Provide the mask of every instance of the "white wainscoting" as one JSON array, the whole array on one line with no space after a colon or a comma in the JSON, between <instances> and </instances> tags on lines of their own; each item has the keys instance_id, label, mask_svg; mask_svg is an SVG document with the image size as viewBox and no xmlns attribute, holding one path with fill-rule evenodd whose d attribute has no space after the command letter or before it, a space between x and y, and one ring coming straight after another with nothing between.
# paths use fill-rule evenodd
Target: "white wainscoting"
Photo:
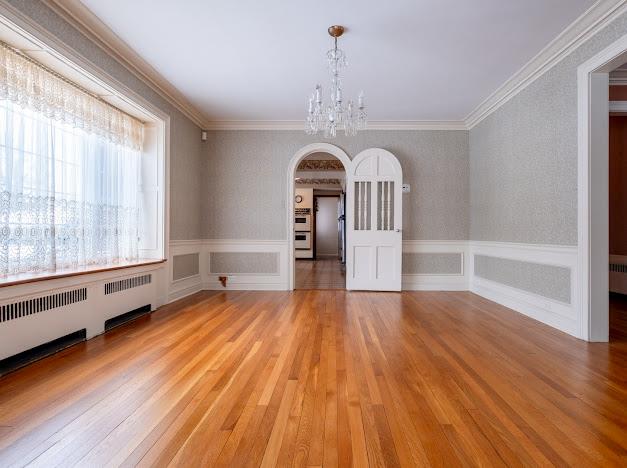
<instances>
[{"instance_id":1,"label":"white wainscoting","mask_svg":"<svg viewBox=\"0 0 627 468\"><path fill-rule=\"evenodd\" d=\"M169 301L173 301L202 290L287 290L288 286L286 265L287 261L287 240L256 240L203 239L195 240L170 241L170 260L169 276L170 280ZM211 252L256 253L278 253L278 270L276 274L261 274L223 273L228 278L226 287L222 286L218 278L223 274L211 273L210 256ZM173 279L172 265L174 256L188 254L199 253L199 274L189 277L176 280Z\"/></svg>"},{"instance_id":2,"label":"white wainscoting","mask_svg":"<svg viewBox=\"0 0 627 468\"><path fill-rule=\"evenodd\" d=\"M545 245L476 241L469 241L469 260L468 269L470 273L470 290L476 294L510 308L574 336L579 337L577 293L577 246L569 246ZM566 303L483 278L474 275L474 259L475 255L479 255L568 268L570 269L570 303Z\"/></svg>"},{"instance_id":3,"label":"white wainscoting","mask_svg":"<svg viewBox=\"0 0 627 468\"><path fill-rule=\"evenodd\" d=\"M402 290L418 290L463 291L468 290L469 282L469 272L467 268L468 248L468 241L416 240L405 240L403 243L403 253L429 253L458 254L460 257L460 263L461 267L459 273L451 274L402 274Z\"/></svg>"},{"instance_id":4,"label":"white wainscoting","mask_svg":"<svg viewBox=\"0 0 627 468\"><path fill-rule=\"evenodd\" d=\"M168 303L177 300L205 289L204 278L203 273L206 273L206 266L203 262L204 256L204 240L176 240L169 243L168 276L169 280ZM173 260L175 256L190 254L199 254L199 274L175 280L173 277Z\"/></svg>"},{"instance_id":5,"label":"white wainscoting","mask_svg":"<svg viewBox=\"0 0 627 468\"><path fill-rule=\"evenodd\" d=\"M403 242L403 253L451 253L460 255L461 270L454 274L403 274L402 283L403 290L463 291L469 290L481 296L517 311L579 338L578 332L577 275L577 246L563 246L496 242L467 241L408 240ZM169 302L203 290L288 290L287 250L289 242L280 240L192 240L188 241L171 241L170 246L169 276L170 280ZM570 303L562 302L474 275L474 255L479 255L570 268ZM277 252L279 256L279 272L272 275L248 274L228 274L227 288L223 287L218 280L218 274L210 274L209 258L211 252ZM172 277L172 258L176 255L199 253L199 274L174 281Z\"/></svg>"},{"instance_id":6,"label":"white wainscoting","mask_svg":"<svg viewBox=\"0 0 627 468\"><path fill-rule=\"evenodd\" d=\"M287 254L288 242L283 240L208 240L204 242L206 256L203 261L207 267L206 284L206 289L215 290L222 289L245 290L288 290L287 263ZM223 252L240 253L244 252L255 253L278 253L278 271L274 274L261 274L225 273L228 279L226 289L218 281L219 273L208 273L211 271L209 257L212 252Z\"/></svg>"}]
</instances>

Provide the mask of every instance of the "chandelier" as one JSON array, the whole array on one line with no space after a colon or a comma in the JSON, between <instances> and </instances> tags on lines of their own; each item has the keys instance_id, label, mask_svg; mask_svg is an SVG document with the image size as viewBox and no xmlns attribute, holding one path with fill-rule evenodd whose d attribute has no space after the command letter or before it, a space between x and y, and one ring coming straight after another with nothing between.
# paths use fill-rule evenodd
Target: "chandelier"
<instances>
[{"instance_id":1,"label":"chandelier","mask_svg":"<svg viewBox=\"0 0 627 468\"><path fill-rule=\"evenodd\" d=\"M339 130L344 130L347 136L354 136L358 130L366 129L367 117L363 90L358 97L357 106L351 99L344 103L340 75L341 69L347 65L346 56L342 50L337 47L338 38L344 33L344 26L335 25L328 28L329 35L334 38L334 48L327 52L328 65L331 77L330 93L328 102L323 102L323 94L321 85L316 85L314 93L310 96L305 130L307 134L314 135L320 132L324 133L325 138L334 138Z\"/></svg>"}]
</instances>

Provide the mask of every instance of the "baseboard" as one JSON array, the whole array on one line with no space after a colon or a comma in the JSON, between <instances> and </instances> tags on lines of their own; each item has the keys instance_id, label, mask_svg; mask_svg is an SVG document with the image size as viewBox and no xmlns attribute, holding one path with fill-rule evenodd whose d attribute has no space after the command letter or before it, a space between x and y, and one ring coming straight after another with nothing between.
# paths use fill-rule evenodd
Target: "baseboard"
<instances>
[{"instance_id":1,"label":"baseboard","mask_svg":"<svg viewBox=\"0 0 627 468\"><path fill-rule=\"evenodd\" d=\"M263 291L284 291L288 289L287 284L283 283L244 282L227 282L226 286L222 286L220 282L210 281L205 284L204 289L209 290L240 290Z\"/></svg>"},{"instance_id":2,"label":"baseboard","mask_svg":"<svg viewBox=\"0 0 627 468\"><path fill-rule=\"evenodd\" d=\"M578 336L578 324L575 309L572 305L556 301L521 290L475 276L470 286L470 291L476 294L557 329L576 337Z\"/></svg>"},{"instance_id":3,"label":"baseboard","mask_svg":"<svg viewBox=\"0 0 627 468\"><path fill-rule=\"evenodd\" d=\"M402 289L409 291L471 291L479 295L577 337L576 284L577 247L571 246L547 245L501 242L440 240L405 240L403 244L403 253L456 253L462 257L461 272L453 274L402 274ZM252 290L263 291L288 289L287 266L287 242L279 240L203 240L190 241L172 241L171 252L179 254L197 252L201 255L199 276L170 282L169 302L176 300L203 290ZM571 304L564 303L480 277L474 275L474 255L481 255L549 265L563 266L571 269ZM216 273L209 273L208 255L212 252L277 252L280 256L280 269L277 275L233 274L225 273L227 280L226 287L221 284Z\"/></svg>"},{"instance_id":4,"label":"baseboard","mask_svg":"<svg viewBox=\"0 0 627 468\"><path fill-rule=\"evenodd\" d=\"M402 290L413 291L468 291L468 283L464 275L418 275L404 274L402 277Z\"/></svg>"},{"instance_id":5,"label":"baseboard","mask_svg":"<svg viewBox=\"0 0 627 468\"><path fill-rule=\"evenodd\" d=\"M200 276L196 276L196 277L179 280L171 283L170 290L168 296L168 303L175 301L196 293L205 289L203 282L201 280Z\"/></svg>"}]
</instances>

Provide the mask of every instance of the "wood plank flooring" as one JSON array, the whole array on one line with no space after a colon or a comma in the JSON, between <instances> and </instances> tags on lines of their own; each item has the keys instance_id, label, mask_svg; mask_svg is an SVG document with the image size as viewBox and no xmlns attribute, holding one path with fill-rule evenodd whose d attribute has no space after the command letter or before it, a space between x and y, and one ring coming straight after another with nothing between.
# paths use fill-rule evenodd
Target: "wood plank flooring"
<instances>
[{"instance_id":1,"label":"wood plank flooring","mask_svg":"<svg viewBox=\"0 0 627 468\"><path fill-rule=\"evenodd\" d=\"M297 260L295 263L295 285L296 289L345 289L346 282L345 277L345 265L342 265L338 259L332 258L327 259L307 260Z\"/></svg>"},{"instance_id":2,"label":"wood plank flooring","mask_svg":"<svg viewBox=\"0 0 627 468\"><path fill-rule=\"evenodd\" d=\"M291 292L204 292L170 305L148 316L1 378L0 383L0 467L11 466L357 466L625 466L627 462L627 349L623 303L614 308L616 341L609 344L586 344L468 292L427 292L373 293L311 290Z\"/></svg>"}]
</instances>

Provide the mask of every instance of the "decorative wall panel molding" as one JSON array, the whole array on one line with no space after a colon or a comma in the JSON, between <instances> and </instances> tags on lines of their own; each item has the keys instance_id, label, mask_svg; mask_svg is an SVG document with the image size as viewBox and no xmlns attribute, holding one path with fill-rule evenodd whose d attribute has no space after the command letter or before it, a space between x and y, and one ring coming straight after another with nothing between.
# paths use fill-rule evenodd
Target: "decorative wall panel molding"
<instances>
[{"instance_id":1,"label":"decorative wall panel molding","mask_svg":"<svg viewBox=\"0 0 627 468\"><path fill-rule=\"evenodd\" d=\"M453 273L436 273L432 272L416 273L403 273L402 278L402 290L435 290L450 291L457 290L459 291L468 290L468 272L466 267L468 251L468 241L462 241L414 240L407 240L403 242L403 254L405 258L409 255L416 254L439 254L446 255L453 254L459 256L459 261L460 271Z\"/></svg>"},{"instance_id":2,"label":"decorative wall panel molding","mask_svg":"<svg viewBox=\"0 0 627 468\"><path fill-rule=\"evenodd\" d=\"M576 287L577 289L577 247L496 242L433 240L408 240L403 242L403 255L436 254L439 259L451 255L459 255L459 272L441 272L437 261L433 270L419 273L404 273L402 277L402 290L470 291L577 337L578 324ZM201 273L199 277L170 282L170 300L174 300L204 289L220 290L225 289L252 290L288 290L287 271L287 241L277 240L196 240L192 241L174 241L170 243L170 255L194 252L200 253ZM549 298L475 275L474 255L506 259L529 263L567 268L570 272L570 303ZM279 269L277 274L236 273L228 276L226 289L218 281L219 273L210 273L210 252L241 252L245 253L276 252L279 259Z\"/></svg>"},{"instance_id":3,"label":"decorative wall panel molding","mask_svg":"<svg viewBox=\"0 0 627 468\"><path fill-rule=\"evenodd\" d=\"M574 336L578 336L578 307L576 291L577 287L577 246L544 245L496 242L469 241L469 250L470 290L479 295L524 314ZM537 294L510 286L493 280L483 278L475 274L475 256L481 256L518 261L535 264L567 268L570 272L570 302L566 303Z\"/></svg>"}]
</instances>

